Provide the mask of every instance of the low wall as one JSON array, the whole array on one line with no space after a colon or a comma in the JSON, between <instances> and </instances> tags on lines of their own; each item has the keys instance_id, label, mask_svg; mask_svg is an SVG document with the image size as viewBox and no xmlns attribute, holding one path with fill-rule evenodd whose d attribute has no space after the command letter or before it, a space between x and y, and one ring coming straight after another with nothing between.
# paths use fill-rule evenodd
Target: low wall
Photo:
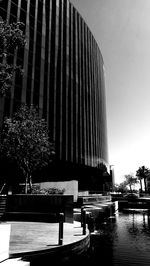
<instances>
[{"instance_id":1,"label":"low wall","mask_svg":"<svg viewBox=\"0 0 150 266\"><path fill-rule=\"evenodd\" d=\"M13 216L14 215L23 215L27 217L26 213L27 215L28 213L28 220L30 220L30 218L34 218L38 220L38 213L39 215L39 219L41 216L41 222L49 213L50 218L50 214L54 214L58 215L60 213L64 213L65 221L66 222L73 223L73 196L61 195L42 195L18 194L16 195L8 195L7 197L6 210L5 215L6 219ZM50 219L49 222L51 222Z\"/></svg>"},{"instance_id":2,"label":"low wall","mask_svg":"<svg viewBox=\"0 0 150 266\"><path fill-rule=\"evenodd\" d=\"M96 195L90 196L81 196L83 197L79 196L78 198L77 205L78 207L83 205L86 204L92 204L101 202L105 202L109 201L107 202L111 201L111 196L103 196L100 194Z\"/></svg>"},{"instance_id":3,"label":"low wall","mask_svg":"<svg viewBox=\"0 0 150 266\"><path fill-rule=\"evenodd\" d=\"M118 203L118 207L119 211L122 211L124 209L146 209L150 210L150 201L142 200L137 200L139 199L132 201L123 200L125 201L122 200L121 202L119 199Z\"/></svg>"}]
</instances>

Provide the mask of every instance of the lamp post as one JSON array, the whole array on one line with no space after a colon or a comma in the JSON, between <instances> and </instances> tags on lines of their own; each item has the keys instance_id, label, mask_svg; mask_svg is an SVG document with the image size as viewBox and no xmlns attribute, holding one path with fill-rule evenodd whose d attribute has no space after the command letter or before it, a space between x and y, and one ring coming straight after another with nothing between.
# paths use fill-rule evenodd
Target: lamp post
<instances>
[{"instance_id":1,"label":"lamp post","mask_svg":"<svg viewBox=\"0 0 150 266\"><path fill-rule=\"evenodd\" d=\"M110 165L110 174L112 181L112 190L113 192L114 180L114 165Z\"/></svg>"}]
</instances>

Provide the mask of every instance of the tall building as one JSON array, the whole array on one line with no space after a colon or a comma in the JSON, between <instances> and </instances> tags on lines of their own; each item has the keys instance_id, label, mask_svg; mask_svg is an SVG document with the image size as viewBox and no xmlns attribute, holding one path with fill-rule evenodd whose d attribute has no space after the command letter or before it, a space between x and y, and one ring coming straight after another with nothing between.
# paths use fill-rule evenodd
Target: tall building
<instances>
[{"instance_id":1,"label":"tall building","mask_svg":"<svg viewBox=\"0 0 150 266\"><path fill-rule=\"evenodd\" d=\"M99 188L101 191L104 181L101 172L102 165L108 166L107 130L106 123L106 105L105 96L104 65L102 56L99 48L90 30L81 16L71 3L67 0L2 0L0 4L0 13L3 20L7 20L10 23L20 21L24 23L24 31L26 38L26 45L24 49L16 51L12 59L24 69L24 76L15 75L13 82L13 87L10 94L5 99L5 103L3 115L11 115L17 110L21 103L33 104L39 108L40 116L47 120L48 126L56 147L56 164L54 163L50 173L51 178L70 179L79 179L79 188Z\"/></svg>"}]
</instances>

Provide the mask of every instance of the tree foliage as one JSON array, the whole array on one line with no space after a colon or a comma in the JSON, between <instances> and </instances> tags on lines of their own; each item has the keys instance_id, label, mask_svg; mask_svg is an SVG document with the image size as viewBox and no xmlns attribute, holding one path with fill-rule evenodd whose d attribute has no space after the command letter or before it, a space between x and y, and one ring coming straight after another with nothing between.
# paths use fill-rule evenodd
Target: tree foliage
<instances>
[{"instance_id":1,"label":"tree foliage","mask_svg":"<svg viewBox=\"0 0 150 266\"><path fill-rule=\"evenodd\" d=\"M99 169L104 173L105 173L107 172L107 168L105 164L101 162L102 163L98 163L97 168Z\"/></svg>"},{"instance_id":2,"label":"tree foliage","mask_svg":"<svg viewBox=\"0 0 150 266\"><path fill-rule=\"evenodd\" d=\"M20 22L9 24L1 19L0 20L0 94L1 96L5 96L12 84L12 80L14 72L18 71L22 73L20 66L14 65L13 62L9 63L10 59L11 58L13 54L15 49L18 48L24 47L25 43L26 43L25 38L25 37L22 30L21 29L23 25L24 24Z\"/></svg>"},{"instance_id":3,"label":"tree foliage","mask_svg":"<svg viewBox=\"0 0 150 266\"><path fill-rule=\"evenodd\" d=\"M131 192L133 190L132 187L133 189L133 185L134 187L136 183L137 185L138 181L136 177L135 178L133 174L127 174L129 175L125 175L125 181L127 186L129 186Z\"/></svg>"},{"instance_id":4,"label":"tree foliage","mask_svg":"<svg viewBox=\"0 0 150 266\"><path fill-rule=\"evenodd\" d=\"M1 150L3 155L17 163L22 172L25 178L26 182L26 185L28 181L31 189L32 183L32 176L35 171L45 166L49 163L52 158L54 154L54 146L52 142L50 142L48 129L45 120L40 118L37 111L33 106L27 107L27 105L22 105L18 112L15 113L12 118L6 118L4 121L4 127L2 139L2 146Z\"/></svg>"},{"instance_id":5,"label":"tree foliage","mask_svg":"<svg viewBox=\"0 0 150 266\"><path fill-rule=\"evenodd\" d=\"M141 186L141 192L142 190L142 178L144 180L145 192L147 192L147 188L146 181L147 179L150 175L150 169L148 167L142 166L141 167L140 166L136 172L136 175L138 178L140 182Z\"/></svg>"},{"instance_id":6,"label":"tree foliage","mask_svg":"<svg viewBox=\"0 0 150 266\"><path fill-rule=\"evenodd\" d=\"M116 190L123 193L127 192L128 188L127 190L127 183L128 182L125 181L121 182L118 186Z\"/></svg>"}]
</instances>

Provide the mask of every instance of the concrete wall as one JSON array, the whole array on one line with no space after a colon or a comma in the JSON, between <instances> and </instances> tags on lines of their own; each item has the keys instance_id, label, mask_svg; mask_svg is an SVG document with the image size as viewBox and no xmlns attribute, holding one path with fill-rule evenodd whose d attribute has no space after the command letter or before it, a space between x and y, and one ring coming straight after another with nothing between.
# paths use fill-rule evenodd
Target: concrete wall
<instances>
[{"instance_id":1,"label":"concrete wall","mask_svg":"<svg viewBox=\"0 0 150 266\"><path fill-rule=\"evenodd\" d=\"M89 191L79 191L78 196L82 196L80 197L85 196L89 196Z\"/></svg>"},{"instance_id":2,"label":"concrete wall","mask_svg":"<svg viewBox=\"0 0 150 266\"><path fill-rule=\"evenodd\" d=\"M45 182L39 183L41 189L46 188L55 188L63 190L64 188L64 193L62 194L67 195L73 195L73 199L75 203L76 202L78 197L78 181L74 180L70 181L65 181L59 182L61 181L53 182Z\"/></svg>"}]
</instances>

